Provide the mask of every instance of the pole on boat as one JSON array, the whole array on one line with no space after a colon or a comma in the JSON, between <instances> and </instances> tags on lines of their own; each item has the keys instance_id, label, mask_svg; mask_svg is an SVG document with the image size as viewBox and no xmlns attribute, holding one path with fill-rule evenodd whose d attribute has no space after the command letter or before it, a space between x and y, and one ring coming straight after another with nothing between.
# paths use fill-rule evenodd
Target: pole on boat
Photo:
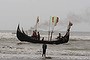
<instances>
[{"instance_id":1,"label":"pole on boat","mask_svg":"<svg viewBox=\"0 0 90 60\"><path fill-rule=\"evenodd\" d=\"M38 15L35 27L36 32L38 27L39 21L39 17Z\"/></svg>"},{"instance_id":2,"label":"pole on boat","mask_svg":"<svg viewBox=\"0 0 90 60\"><path fill-rule=\"evenodd\" d=\"M50 39L50 31L48 31L48 42Z\"/></svg>"},{"instance_id":3,"label":"pole on boat","mask_svg":"<svg viewBox=\"0 0 90 60\"><path fill-rule=\"evenodd\" d=\"M53 30L51 33L50 42L52 39Z\"/></svg>"},{"instance_id":4,"label":"pole on boat","mask_svg":"<svg viewBox=\"0 0 90 60\"><path fill-rule=\"evenodd\" d=\"M52 18L51 16L52 24L52 29L51 33L50 42L52 40L52 36L54 28L57 24L59 20L59 18L55 16L53 16Z\"/></svg>"},{"instance_id":5,"label":"pole on boat","mask_svg":"<svg viewBox=\"0 0 90 60\"><path fill-rule=\"evenodd\" d=\"M53 30L54 30L54 26L53 24L51 33L50 42L52 40Z\"/></svg>"},{"instance_id":6,"label":"pole on boat","mask_svg":"<svg viewBox=\"0 0 90 60\"><path fill-rule=\"evenodd\" d=\"M50 27L51 19L51 15L50 18L48 25L49 23L49 27L48 36L48 42L50 39Z\"/></svg>"}]
</instances>

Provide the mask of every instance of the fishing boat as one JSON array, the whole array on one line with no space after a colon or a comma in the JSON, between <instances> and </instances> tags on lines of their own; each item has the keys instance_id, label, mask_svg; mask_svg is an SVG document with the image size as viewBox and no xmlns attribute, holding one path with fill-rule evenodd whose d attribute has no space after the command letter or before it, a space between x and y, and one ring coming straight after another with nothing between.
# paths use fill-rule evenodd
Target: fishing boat
<instances>
[{"instance_id":1,"label":"fishing boat","mask_svg":"<svg viewBox=\"0 0 90 60\"><path fill-rule=\"evenodd\" d=\"M69 24L66 32L64 36L58 39L53 40L53 39L49 41L47 40L41 40L43 39L39 40L33 38L33 37L26 34L25 33L23 30L21 31L19 26L18 24L17 31L16 35L19 40L22 41L34 43L42 44L46 43L44 44L60 44L67 43L69 40L70 33L70 29L72 25L69 21Z\"/></svg>"}]
</instances>

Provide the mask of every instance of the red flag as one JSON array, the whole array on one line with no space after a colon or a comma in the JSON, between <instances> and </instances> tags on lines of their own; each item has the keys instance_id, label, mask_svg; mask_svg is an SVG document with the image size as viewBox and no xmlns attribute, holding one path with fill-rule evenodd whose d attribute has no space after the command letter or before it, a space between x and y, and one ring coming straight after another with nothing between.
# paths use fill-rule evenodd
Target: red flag
<instances>
[{"instance_id":1,"label":"red flag","mask_svg":"<svg viewBox=\"0 0 90 60\"><path fill-rule=\"evenodd\" d=\"M54 23L54 17L52 17L52 23Z\"/></svg>"},{"instance_id":2,"label":"red flag","mask_svg":"<svg viewBox=\"0 0 90 60\"><path fill-rule=\"evenodd\" d=\"M59 21L59 18L57 16L56 23L60 22Z\"/></svg>"},{"instance_id":3,"label":"red flag","mask_svg":"<svg viewBox=\"0 0 90 60\"><path fill-rule=\"evenodd\" d=\"M59 20L58 16L56 19L55 26L56 26L59 21Z\"/></svg>"}]
</instances>

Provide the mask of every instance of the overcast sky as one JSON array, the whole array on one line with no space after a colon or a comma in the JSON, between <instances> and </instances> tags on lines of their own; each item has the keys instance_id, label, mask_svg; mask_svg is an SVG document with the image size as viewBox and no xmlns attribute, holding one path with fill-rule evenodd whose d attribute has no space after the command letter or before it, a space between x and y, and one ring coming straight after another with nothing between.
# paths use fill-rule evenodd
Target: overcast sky
<instances>
[{"instance_id":1,"label":"overcast sky","mask_svg":"<svg viewBox=\"0 0 90 60\"><path fill-rule=\"evenodd\" d=\"M89 28L90 24L90 0L0 0L0 30L16 30L18 22L19 23L20 23L23 28L24 26L24 29L30 29L31 26L32 28L35 24L37 16L41 17L40 18L40 25L43 25L39 28L43 29L44 25L42 24L45 24L50 18L50 16L57 16L61 19L60 20L56 28L58 29L56 30L66 30L67 24L69 20L73 23L72 30L73 31L89 31L90 33L90 26Z\"/></svg>"}]
</instances>

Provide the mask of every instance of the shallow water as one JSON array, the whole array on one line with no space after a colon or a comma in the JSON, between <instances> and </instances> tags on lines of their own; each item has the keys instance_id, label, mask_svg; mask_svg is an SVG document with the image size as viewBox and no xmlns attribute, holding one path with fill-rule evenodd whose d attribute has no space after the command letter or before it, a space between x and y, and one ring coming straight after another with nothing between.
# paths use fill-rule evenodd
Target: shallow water
<instances>
[{"instance_id":1,"label":"shallow water","mask_svg":"<svg viewBox=\"0 0 90 60\"><path fill-rule=\"evenodd\" d=\"M11 59L16 60L44 60L41 55L42 55L42 44L36 44L25 42L21 42L20 44L20 41L16 38L1 38L0 41L0 60L13 60ZM55 45L46 45L48 46L46 54L47 57L52 57L50 58L45 59L48 60L64 60L62 59L66 60L64 59L68 60L66 59L71 60L77 60L75 59L80 60L80 59L83 60L81 59L90 60L90 40L77 40L73 39L73 41L71 38L69 42L65 44Z\"/></svg>"},{"instance_id":2,"label":"shallow water","mask_svg":"<svg viewBox=\"0 0 90 60\"><path fill-rule=\"evenodd\" d=\"M45 59L42 57L42 44L36 44L25 42L21 42L17 39L15 34L9 33L0 33L0 60L86 60L90 60L90 38L89 34L88 36L70 36L70 40L69 42L65 44L55 45L47 45L47 50L46 54L47 58ZM46 37L46 35L42 35L45 37Z\"/></svg>"}]
</instances>

